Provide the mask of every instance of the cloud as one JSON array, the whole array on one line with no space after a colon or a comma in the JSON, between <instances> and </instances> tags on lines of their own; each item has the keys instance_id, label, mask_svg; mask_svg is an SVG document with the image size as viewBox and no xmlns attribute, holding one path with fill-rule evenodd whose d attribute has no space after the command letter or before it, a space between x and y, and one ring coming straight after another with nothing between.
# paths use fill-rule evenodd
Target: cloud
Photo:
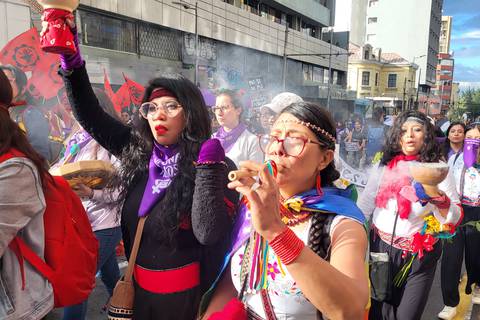
<instances>
[{"instance_id":1,"label":"cloud","mask_svg":"<svg viewBox=\"0 0 480 320\"><path fill-rule=\"evenodd\" d=\"M454 54L454 58L458 60L461 60L465 58L474 58L478 59L480 56L480 41L479 43L474 45L468 46L455 47L453 48Z\"/></svg>"},{"instance_id":2,"label":"cloud","mask_svg":"<svg viewBox=\"0 0 480 320\"><path fill-rule=\"evenodd\" d=\"M463 91L470 88L475 89L480 89L480 82L459 82L459 87L460 91Z\"/></svg>"},{"instance_id":3,"label":"cloud","mask_svg":"<svg viewBox=\"0 0 480 320\"><path fill-rule=\"evenodd\" d=\"M479 82L480 80L480 66L476 66L466 65L457 62L454 71L454 80L460 82Z\"/></svg>"},{"instance_id":4,"label":"cloud","mask_svg":"<svg viewBox=\"0 0 480 320\"><path fill-rule=\"evenodd\" d=\"M480 29L475 29L477 30L471 30L466 32L460 33L456 33L452 35L452 40L465 39L480 39Z\"/></svg>"}]
</instances>

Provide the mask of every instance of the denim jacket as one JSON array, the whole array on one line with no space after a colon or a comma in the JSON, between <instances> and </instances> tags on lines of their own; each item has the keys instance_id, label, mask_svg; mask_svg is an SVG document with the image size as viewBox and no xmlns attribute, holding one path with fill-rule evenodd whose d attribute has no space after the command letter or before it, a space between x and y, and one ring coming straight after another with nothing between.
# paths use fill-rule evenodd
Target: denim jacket
<instances>
[{"instance_id":1,"label":"denim jacket","mask_svg":"<svg viewBox=\"0 0 480 320\"><path fill-rule=\"evenodd\" d=\"M53 307L53 291L49 282L28 263L24 262L25 282L25 287L22 291L22 282L21 269L17 257L7 246L17 234L42 258L44 254L44 235L43 216L45 209L45 200L37 169L31 161L25 158L12 158L0 164L0 295L0 320L34 320L43 318Z\"/></svg>"}]
</instances>

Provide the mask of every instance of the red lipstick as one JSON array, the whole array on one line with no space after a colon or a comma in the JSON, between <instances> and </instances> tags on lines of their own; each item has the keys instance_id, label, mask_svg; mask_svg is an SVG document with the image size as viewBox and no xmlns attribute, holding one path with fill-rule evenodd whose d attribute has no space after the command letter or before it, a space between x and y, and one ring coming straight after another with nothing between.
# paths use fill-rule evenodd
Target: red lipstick
<instances>
[{"instance_id":1,"label":"red lipstick","mask_svg":"<svg viewBox=\"0 0 480 320\"><path fill-rule=\"evenodd\" d=\"M160 125L156 125L158 126L155 126L155 130L158 135L163 135L169 130L165 127Z\"/></svg>"}]
</instances>

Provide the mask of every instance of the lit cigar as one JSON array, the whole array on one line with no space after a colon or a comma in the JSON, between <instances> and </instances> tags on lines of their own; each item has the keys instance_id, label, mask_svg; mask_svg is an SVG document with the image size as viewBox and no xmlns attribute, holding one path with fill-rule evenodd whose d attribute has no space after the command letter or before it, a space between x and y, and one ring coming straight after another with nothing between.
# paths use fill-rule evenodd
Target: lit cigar
<instances>
[{"instance_id":1,"label":"lit cigar","mask_svg":"<svg viewBox=\"0 0 480 320\"><path fill-rule=\"evenodd\" d=\"M240 170L237 170L229 172L228 177L229 180L231 181L235 181L245 177L253 177L258 175L258 171L250 171Z\"/></svg>"},{"instance_id":2,"label":"lit cigar","mask_svg":"<svg viewBox=\"0 0 480 320\"><path fill-rule=\"evenodd\" d=\"M229 181L235 181L245 177L254 177L258 176L259 172L262 168L262 166L258 165L256 170L237 170L229 172L228 177ZM264 163L266 164L270 174L275 177L277 176L277 168L276 164L273 160L269 160Z\"/></svg>"}]
</instances>

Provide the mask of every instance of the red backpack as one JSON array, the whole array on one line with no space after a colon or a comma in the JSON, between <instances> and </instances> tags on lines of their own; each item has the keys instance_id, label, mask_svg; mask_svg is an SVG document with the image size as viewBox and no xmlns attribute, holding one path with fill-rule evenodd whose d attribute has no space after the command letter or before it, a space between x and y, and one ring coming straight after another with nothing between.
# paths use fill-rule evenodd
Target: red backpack
<instances>
[{"instance_id":1,"label":"red backpack","mask_svg":"<svg viewBox=\"0 0 480 320\"><path fill-rule=\"evenodd\" d=\"M23 265L24 259L29 263L53 285L55 308L77 304L87 299L95 284L95 277L97 265L98 243L94 235L86 213L80 199L71 189L67 181L61 177L54 176L54 184L46 178L47 186L45 192L46 207L44 216L45 247L43 260L17 235L8 246L16 255L19 260L22 276L22 289L26 286ZM0 163L14 157L26 157L21 152L13 149L0 156Z\"/></svg>"}]
</instances>

